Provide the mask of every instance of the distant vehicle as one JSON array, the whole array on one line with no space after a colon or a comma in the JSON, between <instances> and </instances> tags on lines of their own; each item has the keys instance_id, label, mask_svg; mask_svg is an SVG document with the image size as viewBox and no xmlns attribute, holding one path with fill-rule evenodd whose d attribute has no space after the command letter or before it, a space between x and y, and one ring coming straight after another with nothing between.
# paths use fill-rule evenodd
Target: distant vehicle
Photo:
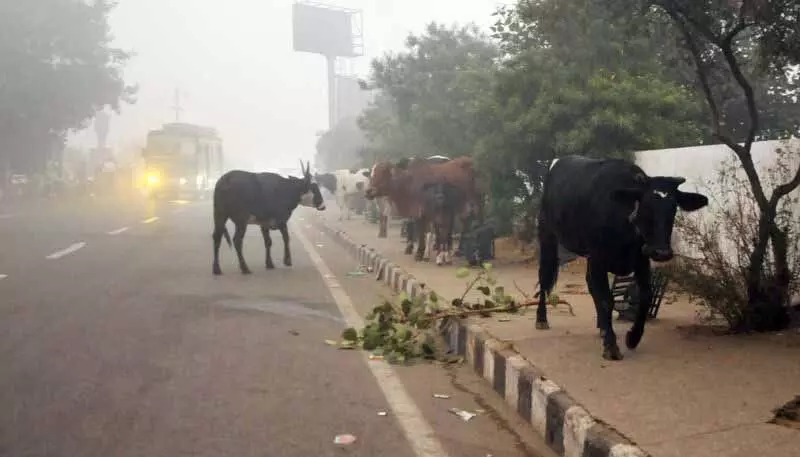
<instances>
[{"instance_id":1,"label":"distant vehicle","mask_svg":"<svg viewBox=\"0 0 800 457\"><path fill-rule=\"evenodd\" d=\"M145 179L144 188L147 195L153 198L196 199L210 196L216 182L222 174L224 165L222 143L217 131L213 128L184 123L164 124L163 129L150 131L147 138L147 144L142 153L145 164Z\"/></svg>"}]
</instances>

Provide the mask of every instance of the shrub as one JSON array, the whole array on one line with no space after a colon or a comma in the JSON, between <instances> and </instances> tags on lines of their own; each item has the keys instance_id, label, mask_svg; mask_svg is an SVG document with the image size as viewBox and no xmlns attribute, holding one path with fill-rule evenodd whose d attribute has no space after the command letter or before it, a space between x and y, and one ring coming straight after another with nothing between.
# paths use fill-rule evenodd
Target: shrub
<instances>
[{"instance_id":1,"label":"shrub","mask_svg":"<svg viewBox=\"0 0 800 457\"><path fill-rule=\"evenodd\" d=\"M768 330L786 327L788 323L788 302L779 281L787 279L778 277L775 248L771 241L761 272L769 300L753 303L749 298L746 277L758 230L759 210L746 177L741 170L741 165L732 158L722 163L715 179L703 187L710 200L709 208L690 215L682 214L676 219L677 249L685 256L668 272L683 291L706 311L703 317L711 321L723 320L733 332ZM796 297L800 289L800 192L794 191L779 201L775 221L781 236L785 237L790 274L789 281L789 297ZM777 151L776 163L761 173L765 191L791 179L798 165L798 152L783 148Z\"/></svg>"}]
</instances>

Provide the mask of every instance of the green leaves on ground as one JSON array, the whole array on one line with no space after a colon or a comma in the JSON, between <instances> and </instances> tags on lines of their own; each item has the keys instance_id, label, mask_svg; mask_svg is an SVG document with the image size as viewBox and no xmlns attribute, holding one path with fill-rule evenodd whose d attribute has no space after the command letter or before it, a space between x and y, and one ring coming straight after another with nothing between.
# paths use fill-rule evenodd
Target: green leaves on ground
<instances>
[{"instance_id":1,"label":"green leaves on ground","mask_svg":"<svg viewBox=\"0 0 800 457\"><path fill-rule=\"evenodd\" d=\"M459 318L477 314L486 317L495 312L517 313L522 306L506 293L504 287L496 285L496 280L492 274L491 265L486 263L474 274L462 296L453 300L448 307L432 290L412 298L403 292L395 301L387 300L374 308L366 318L365 328L358 330L352 328L344 329L339 347L345 349L359 347L385 359L388 363L405 363L417 359L453 361L440 351L438 331L449 318ZM480 291L481 299L468 302L464 298L472 291ZM467 269L459 269L457 276L461 278L467 278L471 272Z\"/></svg>"}]
</instances>

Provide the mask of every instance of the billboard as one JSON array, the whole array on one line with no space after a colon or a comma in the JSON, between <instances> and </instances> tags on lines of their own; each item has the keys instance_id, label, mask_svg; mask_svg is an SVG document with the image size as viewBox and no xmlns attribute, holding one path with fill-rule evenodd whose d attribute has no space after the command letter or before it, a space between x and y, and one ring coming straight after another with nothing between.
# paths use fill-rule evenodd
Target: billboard
<instances>
[{"instance_id":1,"label":"billboard","mask_svg":"<svg viewBox=\"0 0 800 457\"><path fill-rule=\"evenodd\" d=\"M355 12L342 9L336 9L317 4L301 3L293 3L293 47L295 51L321 54L326 56L353 57L361 55L358 51L354 38L352 17Z\"/></svg>"}]
</instances>

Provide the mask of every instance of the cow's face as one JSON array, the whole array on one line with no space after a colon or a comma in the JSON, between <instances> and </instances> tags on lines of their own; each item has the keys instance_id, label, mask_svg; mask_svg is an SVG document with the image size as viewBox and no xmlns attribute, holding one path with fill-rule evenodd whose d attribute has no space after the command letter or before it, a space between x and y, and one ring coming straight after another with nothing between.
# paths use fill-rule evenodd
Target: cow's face
<instances>
[{"instance_id":1,"label":"cow's face","mask_svg":"<svg viewBox=\"0 0 800 457\"><path fill-rule=\"evenodd\" d=\"M302 189L303 189L300 200L300 205L315 208L320 211L325 210L325 205L320 190L319 186L316 182L312 182L312 176L310 172L310 162L304 167L301 159L301 169L303 173L303 177L301 181Z\"/></svg>"},{"instance_id":2,"label":"cow's face","mask_svg":"<svg viewBox=\"0 0 800 457\"><path fill-rule=\"evenodd\" d=\"M708 204L708 198L702 194L680 191L677 187L686 180L680 177L649 177L644 180L645 186L638 188L616 189L612 195L615 200L628 205L633 204L634 210L628 217L644 240L643 253L656 262L665 262L671 260L674 255L671 245L671 239L675 216L678 208L687 212L699 210Z\"/></svg>"},{"instance_id":3,"label":"cow's face","mask_svg":"<svg viewBox=\"0 0 800 457\"><path fill-rule=\"evenodd\" d=\"M308 185L308 189L301 197L300 203L302 206L311 207L321 211L325 210L326 208L319 186L316 182L313 182Z\"/></svg>"},{"instance_id":4,"label":"cow's face","mask_svg":"<svg viewBox=\"0 0 800 457\"><path fill-rule=\"evenodd\" d=\"M386 196L389 192L392 180L394 167L390 162L379 162L373 166L367 177L369 178L364 193L366 199L371 200L377 197Z\"/></svg>"}]
</instances>

